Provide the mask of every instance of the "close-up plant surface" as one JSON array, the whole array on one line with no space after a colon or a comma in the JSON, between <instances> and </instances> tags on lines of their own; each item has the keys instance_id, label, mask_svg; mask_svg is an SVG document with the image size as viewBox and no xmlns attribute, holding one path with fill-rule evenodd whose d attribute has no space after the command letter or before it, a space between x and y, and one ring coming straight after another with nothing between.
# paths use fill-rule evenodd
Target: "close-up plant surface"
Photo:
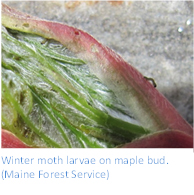
<instances>
[{"instance_id":1,"label":"close-up plant surface","mask_svg":"<svg viewBox=\"0 0 194 195\"><path fill-rule=\"evenodd\" d=\"M193 146L193 128L180 115L172 105L155 87L154 80L144 76L137 70L125 61L117 54L107 47L104 46L87 33L78 29L61 23L39 19L39 18L20 12L3 4L2 7L2 129L2 147L44 147L81 148L88 147L92 148L127 147L185 147L189 148Z\"/></svg>"}]
</instances>

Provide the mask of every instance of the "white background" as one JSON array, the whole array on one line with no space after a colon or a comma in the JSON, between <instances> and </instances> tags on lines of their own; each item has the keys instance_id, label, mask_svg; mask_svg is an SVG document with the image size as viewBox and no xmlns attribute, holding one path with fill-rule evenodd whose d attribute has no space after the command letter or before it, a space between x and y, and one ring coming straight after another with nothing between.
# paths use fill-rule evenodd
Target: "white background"
<instances>
[{"instance_id":1,"label":"white background","mask_svg":"<svg viewBox=\"0 0 194 195\"><path fill-rule=\"evenodd\" d=\"M150 194L148 195L163 194L190 195L194 194L193 186L194 164L194 158L193 149L1 149L0 152L1 156L0 163L1 174L0 183L0 191L4 194L16 194L20 195L27 194L110 194ZM49 172L62 172L74 170L77 172L90 172L94 171L105 172L109 171L109 176L108 180L101 178L102 179L74 178L48 178L42 179L38 178L38 170L43 170ZM2 180L2 170L6 170L34 172L35 174L35 178L19 179L15 178ZM34 158L33 164L19 165L12 165L14 164L4 165L2 162L2 156L12 156L16 158ZM66 159L67 155L70 158L96 158L96 165L85 165L78 163L75 165L66 165ZM114 158L137 158L144 158L144 164L135 164L130 166L129 164L119 165L114 165ZM37 160L39 158L47 158L59 157L64 159L63 164L55 164L38 165ZM165 158L165 164L147 164L148 156L157 159ZM98 162L100 158L111 158L111 164L101 164Z\"/></svg>"}]
</instances>

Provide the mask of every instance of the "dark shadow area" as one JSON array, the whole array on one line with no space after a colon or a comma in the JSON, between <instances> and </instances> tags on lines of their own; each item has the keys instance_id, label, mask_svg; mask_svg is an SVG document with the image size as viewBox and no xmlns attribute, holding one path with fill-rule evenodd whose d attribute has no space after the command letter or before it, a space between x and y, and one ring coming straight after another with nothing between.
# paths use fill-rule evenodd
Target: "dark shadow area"
<instances>
[{"instance_id":1,"label":"dark shadow area","mask_svg":"<svg viewBox=\"0 0 194 195\"><path fill-rule=\"evenodd\" d=\"M171 89L166 89L166 90L163 94L172 104L177 110L180 114L189 124L193 126L193 94L194 93L190 92L185 96L185 92L183 88L179 87L181 88Z\"/></svg>"}]
</instances>

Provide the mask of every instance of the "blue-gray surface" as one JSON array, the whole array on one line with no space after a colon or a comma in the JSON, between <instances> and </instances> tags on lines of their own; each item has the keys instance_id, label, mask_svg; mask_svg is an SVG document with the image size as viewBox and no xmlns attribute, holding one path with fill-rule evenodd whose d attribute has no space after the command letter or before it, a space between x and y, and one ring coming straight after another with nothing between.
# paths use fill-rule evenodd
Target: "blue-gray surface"
<instances>
[{"instance_id":1,"label":"blue-gray surface","mask_svg":"<svg viewBox=\"0 0 194 195\"><path fill-rule=\"evenodd\" d=\"M63 22L81 29L89 33L103 44L111 48L121 55L126 60L146 76L154 78L157 84L158 90L166 96L169 100L177 109L182 116L191 124L193 124L193 2L184 1L164 2L121 2L116 5L109 2L97 2L93 3L85 2L79 3L63 2L59 1L55 2L39 2L35 1L17 2L5 2L5 3L24 12L46 19Z\"/></svg>"}]
</instances>

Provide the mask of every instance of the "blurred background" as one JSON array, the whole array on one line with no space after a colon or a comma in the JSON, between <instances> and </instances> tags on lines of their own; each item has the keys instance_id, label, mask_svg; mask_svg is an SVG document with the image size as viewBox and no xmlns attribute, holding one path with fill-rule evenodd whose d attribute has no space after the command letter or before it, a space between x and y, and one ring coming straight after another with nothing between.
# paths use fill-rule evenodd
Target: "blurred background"
<instances>
[{"instance_id":1,"label":"blurred background","mask_svg":"<svg viewBox=\"0 0 194 195\"><path fill-rule=\"evenodd\" d=\"M157 88L176 108L181 115L193 126L193 1L175 1L171 2L165 1L158 2L138 1L84 1L67 1L2 1L6 4L21 11L37 16L41 18L65 23L83 30L87 32L103 44L109 47L122 56L125 60L136 68L145 76L154 78L157 84Z\"/></svg>"}]
</instances>

